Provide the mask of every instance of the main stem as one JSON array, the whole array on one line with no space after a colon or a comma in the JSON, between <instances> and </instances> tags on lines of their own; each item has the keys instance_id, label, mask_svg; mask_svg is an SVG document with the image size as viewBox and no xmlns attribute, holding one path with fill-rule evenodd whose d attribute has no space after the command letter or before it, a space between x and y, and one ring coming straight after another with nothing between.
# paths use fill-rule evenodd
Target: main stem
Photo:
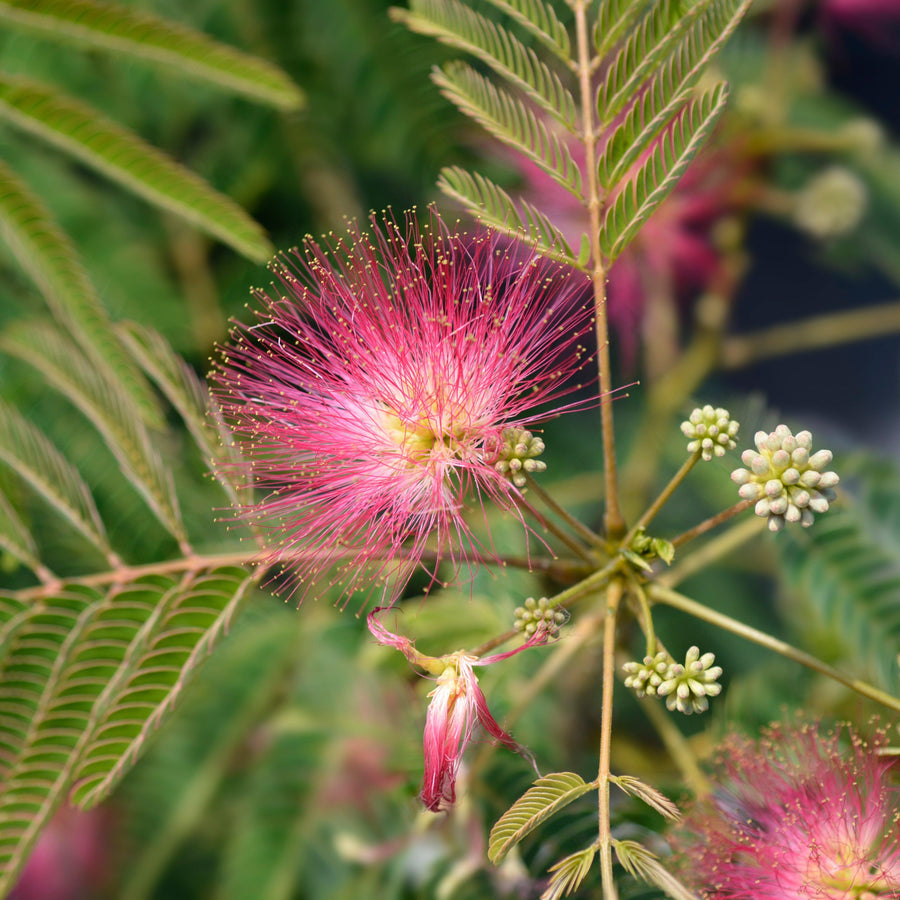
<instances>
[{"instance_id":1,"label":"main stem","mask_svg":"<svg viewBox=\"0 0 900 900\"><path fill-rule=\"evenodd\" d=\"M611 366L609 348L606 285L606 272L600 247L602 199L597 175L596 142L591 75L591 59L587 18L588 0L577 0L574 4L578 60L578 74L580 87L589 221L589 240L591 255L591 276L593 285L598 365L601 391L608 392L612 388ZM606 502L605 527L607 541L616 542L624 535L626 528L619 505L617 486L615 446L612 400L607 397L600 402Z\"/></svg>"},{"instance_id":2,"label":"main stem","mask_svg":"<svg viewBox=\"0 0 900 900\"><path fill-rule=\"evenodd\" d=\"M609 798L610 759L612 728L613 692L615 673L615 641L616 617L623 590L622 581L616 577L609 585L604 626L600 748L598 773L599 793L598 803L599 811L599 851L603 900L619 900L613 874L611 824Z\"/></svg>"}]
</instances>

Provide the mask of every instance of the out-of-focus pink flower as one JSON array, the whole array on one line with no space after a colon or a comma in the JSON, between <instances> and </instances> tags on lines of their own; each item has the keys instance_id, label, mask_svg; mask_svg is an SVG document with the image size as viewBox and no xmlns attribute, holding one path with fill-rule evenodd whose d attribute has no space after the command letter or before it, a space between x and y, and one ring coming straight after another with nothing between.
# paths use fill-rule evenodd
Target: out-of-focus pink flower
<instances>
[{"instance_id":1,"label":"out-of-focus pink flower","mask_svg":"<svg viewBox=\"0 0 900 900\"><path fill-rule=\"evenodd\" d=\"M826 30L832 30L836 27L855 31L874 43L882 44L890 39L890 34L885 32L885 26L900 24L900 0L821 0L820 11ZM895 28L894 38L899 36Z\"/></svg>"},{"instance_id":2,"label":"out-of-focus pink flower","mask_svg":"<svg viewBox=\"0 0 900 900\"><path fill-rule=\"evenodd\" d=\"M98 896L109 875L109 824L105 814L100 808L84 812L65 807L59 810L41 836L10 896L10 900L92 900Z\"/></svg>"},{"instance_id":3,"label":"out-of-focus pink flower","mask_svg":"<svg viewBox=\"0 0 900 900\"><path fill-rule=\"evenodd\" d=\"M590 307L571 299L585 284L535 256L511 255L497 238L481 231L473 236L450 231L433 210L424 228L408 213L405 230L388 217L367 236L355 228L326 250L308 238L302 250L277 258L274 267L281 283L272 294L255 293L262 306L255 326L237 325L214 375L219 402L240 436L257 486L268 492L261 502L243 511L251 521L273 530L280 544L272 559L297 564L298 581L314 580L342 560L334 579L346 597L367 577L399 576L388 595L395 598L433 536L437 555L446 554L457 564L478 554L464 515L472 496L512 509L519 491L497 468L506 429L526 429L574 405L545 408L576 388L571 379L590 358L580 341L593 325Z\"/></svg>"},{"instance_id":4,"label":"out-of-focus pink flower","mask_svg":"<svg viewBox=\"0 0 900 900\"><path fill-rule=\"evenodd\" d=\"M871 900L900 897L900 792L890 777L891 761L877 753L880 738L869 744L846 729L825 733L813 725L800 728L771 727L759 746L744 738L732 738L723 748L715 792L689 811L674 840L682 865L697 887L716 900Z\"/></svg>"},{"instance_id":5,"label":"out-of-focus pink flower","mask_svg":"<svg viewBox=\"0 0 900 900\"><path fill-rule=\"evenodd\" d=\"M539 628L525 643L510 651L485 657L477 657L462 651L439 657L432 657L419 653L409 639L390 632L378 621L377 616L382 610L377 609L368 615L368 627L378 642L402 652L410 662L437 677L437 686L429 695L431 701L427 710L423 741L425 769L421 798L428 810L437 812L455 803L455 781L463 753L471 738L476 723L481 725L496 741L521 754L534 763L530 753L500 727L489 711L486 699L474 671L474 667L489 665L511 657L523 650L547 642L547 631Z\"/></svg>"}]
</instances>

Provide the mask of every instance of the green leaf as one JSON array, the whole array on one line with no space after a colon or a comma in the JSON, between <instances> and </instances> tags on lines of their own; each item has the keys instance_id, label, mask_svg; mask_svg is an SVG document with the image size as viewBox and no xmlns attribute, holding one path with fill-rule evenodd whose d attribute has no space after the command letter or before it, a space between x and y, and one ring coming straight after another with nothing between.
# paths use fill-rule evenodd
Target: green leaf
<instances>
[{"instance_id":1,"label":"green leaf","mask_svg":"<svg viewBox=\"0 0 900 900\"><path fill-rule=\"evenodd\" d=\"M240 457L234 443L223 442L208 418L209 395L206 387L190 367L172 348L166 339L152 328L134 323L120 323L117 329L121 339L142 368L150 376L182 418L204 458L234 505L239 508L245 501L238 496L237 487L243 483L236 475L241 469ZM216 465L224 453L226 457L225 465Z\"/></svg>"},{"instance_id":2,"label":"green leaf","mask_svg":"<svg viewBox=\"0 0 900 900\"><path fill-rule=\"evenodd\" d=\"M154 888L175 854L190 838L225 782L231 804L238 789L233 779L235 760L246 755L248 735L266 727L266 719L284 700L284 689L296 665L301 644L300 618L291 611L285 616L265 617L264 621L246 622L262 607L255 605L245 610L225 641L199 673L190 693L167 723L165 731L153 744L117 792L129 809L129 844L137 850L130 855L127 876L117 896L119 900L143 900L154 895ZM309 759L295 770L311 782ZM227 867L233 862L230 852L223 858ZM258 762L250 768L251 775L260 769ZM240 829L245 825L242 816L235 823Z\"/></svg>"},{"instance_id":3,"label":"green leaf","mask_svg":"<svg viewBox=\"0 0 900 900\"><path fill-rule=\"evenodd\" d=\"M626 34L639 17L645 14L646 10L654 0L601 0L594 28L594 44L599 58L604 58Z\"/></svg>"},{"instance_id":4,"label":"green leaf","mask_svg":"<svg viewBox=\"0 0 900 900\"><path fill-rule=\"evenodd\" d=\"M164 527L185 547L187 539L174 490L170 471L164 466L136 409L117 384L104 379L71 341L48 322L15 323L0 338L0 348L22 359L43 374L47 381L69 399L96 427L117 459L124 474L140 493Z\"/></svg>"},{"instance_id":5,"label":"green leaf","mask_svg":"<svg viewBox=\"0 0 900 900\"><path fill-rule=\"evenodd\" d=\"M715 125L724 110L728 97L727 86L723 81L689 104L662 137L633 178L625 184L610 206L600 235L602 251L610 263L614 261L650 215L674 188L683 173Z\"/></svg>"},{"instance_id":6,"label":"green leaf","mask_svg":"<svg viewBox=\"0 0 900 900\"><path fill-rule=\"evenodd\" d=\"M102 554L112 561L116 560L89 488L75 468L40 430L22 417L15 409L0 401L0 459L51 505Z\"/></svg>"},{"instance_id":7,"label":"green leaf","mask_svg":"<svg viewBox=\"0 0 900 900\"><path fill-rule=\"evenodd\" d=\"M858 671L867 672L888 691L897 691L897 657L900 652L900 566L897 549L900 544L900 517L879 516L878 507L862 502L858 508L844 508L816 518L814 525L807 530L786 529L779 546L787 582L809 600L825 625L832 629L845 649L851 653ZM900 495L894 494L891 503L881 511L900 511ZM885 490L880 504L891 495Z\"/></svg>"},{"instance_id":8,"label":"green leaf","mask_svg":"<svg viewBox=\"0 0 900 900\"><path fill-rule=\"evenodd\" d=\"M613 188L690 97L693 87L739 23L753 0L730 0L712 8L709 14L695 23L629 110L624 120L615 130L607 142L598 163L598 172L601 184L608 189Z\"/></svg>"},{"instance_id":9,"label":"green leaf","mask_svg":"<svg viewBox=\"0 0 900 900\"><path fill-rule=\"evenodd\" d=\"M431 36L444 43L472 54L483 61L498 74L512 83L571 131L577 118L575 100L558 76L541 61L532 49L526 47L506 29L471 9L458 0L412 0L409 10L392 9L392 15L415 32Z\"/></svg>"},{"instance_id":10,"label":"green leaf","mask_svg":"<svg viewBox=\"0 0 900 900\"><path fill-rule=\"evenodd\" d=\"M670 821L677 821L682 817L677 805L659 790L632 776L610 776L609 780L625 792L641 800Z\"/></svg>"},{"instance_id":11,"label":"green leaf","mask_svg":"<svg viewBox=\"0 0 900 900\"><path fill-rule=\"evenodd\" d=\"M571 46L569 34L566 28L559 20L552 6L539 0L487 0L495 7L507 13L564 61L571 59Z\"/></svg>"},{"instance_id":12,"label":"green leaf","mask_svg":"<svg viewBox=\"0 0 900 900\"><path fill-rule=\"evenodd\" d=\"M572 893L578 889L591 868L597 852L597 844L591 846L567 856L552 866L549 870L551 874L549 886L541 895L541 900L557 900Z\"/></svg>"},{"instance_id":13,"label":"green leaf","mask_svg":"<svg viewBox=\"0 0 900 900\"><path fill-rule=\"evenodd\" d=\"M610 124L622 110L635 99L642 85L655 74L669 55L675 51L686 32L698 19L724 0L696 0L685 13L680 12L680 0L660 0L625 41L609 65L598 94L598 111L601 124Z\"/></svg>"},{"instance_id":14,"label":"green leaf","mask_svg":"<svg viewBox=\"0 0 900 900\"><path fill-rule=\"evenodd\" d=\"M626 871L634 877L660 888L674 900L701 900L698 896L681 883L661 862L655 854L639 843L629 840L614 840L613 844L617 858Z\"/></svg>"},{"instance_id":15,"label":"green leaf","mask_svg":"<svg viewBox=\"0 0 900 900\"><path fill-rule=\"evenodd\" d=\"M562 234L545 216L532 206L522 202L523 215L518 212L514 203L506 192L492 181L479 173L470 173L457 167L445 167L441 171L437 184L443 192L467 208L473 215L490 228L524 241L549 258L579 268L573 253Z\"/></svg>"},{"instance_id":16,"label":"green leaf","mask_svg":"<svg viewBox=\"0 0 900 900\"><path fill-rule=\"evenodd\" d=\"M0 117L61 149L112 180L116 181L154 205L178 215L226 243L252 260L263 262L272 255L272 249L261 228L231 199L217 192L201 179L156 148L84 104L58 93L56 89L20 77L0 76Z\"/></svg>"},{"instance_id":17,"label":"green leaf","mask_svg":"<svg viewBox=\"0 0 900 900\"><path fill-rule=\"evenodd\" d=\"M44 580L53 575L39 561L37 547L33 537L20 517L4 494L0 491L0 547L9 554L17 559L33 572Z\"/></svg>"},{"instance_id":18,"label":"green leaf","mask_svg":"<svg viewBox=\"0 0 900 900\"><path fill-rule=\"evenodd\" d=\"M0 893L10 888L42 829L69 792L82 807L99 801L137 756L146 737L176 700L196 664L205 657L239 605L251 579L243 569L222 569L200 574L185 574L180 580L158 577L114 588L107 592L72 585L51 595L38 594L26 605L11 597L0 595L0 810Z\"/></svg>"},{"instance_id":19,"label":"green leaf","mask_svg":"<svg viewBox=\"0 0 900 900\"><path fill-rule=\"evenodd\" d=\"M71 333L98 368L119 381L139 406L148 424L162 428L163 420L156 399L145 380L127 356L112 331L112 325L69 239L57 226L44 206L5 164L0 161L0 233L19 263L38 286L54 315Z\"/></svg>"},{"instance_id":20,"label":"green leaf","mask_svg":"<svg viewBox=\"0 0 900 900\"><path fill-rule=\"evenodd\" d=\"M186 27L125 6L93 2L89 0L0 0L0 22L36 32L46 37L121 54L128 58L149 60L163 68L234 92L256 101L287 110L299 109L304 103L304 95L284 72L272 64L215 41L203 34Z\"/></svg>"},{"instance_id":21,"label":"green leaf","mask_svg":"<svg viewBox=\"0 0 900 900\"><path fill-rule=\"evenodd\" d=\"M587 783L576 773L561 772L539 778L527 792L517 800L492 828L489 839L488 856L492 863L498 864L514 846L539 825L558 811L597 786L595 782Z\"/></svg>"},{"instance_id":22,"label":"green leaf","mask_svg":"<svg viewBox=\"0 0 900 900\"><path fill-rule=\"evenodd\" d=\"M490 133L529 159L580 200L582 196L581 173L573 158L565 139L551 132L546 123L516 97L501 89L465 63L453 62L444 67L433 69L432 78L443 94L465 114L470 116Z\"/></svg>"}]
</instances>

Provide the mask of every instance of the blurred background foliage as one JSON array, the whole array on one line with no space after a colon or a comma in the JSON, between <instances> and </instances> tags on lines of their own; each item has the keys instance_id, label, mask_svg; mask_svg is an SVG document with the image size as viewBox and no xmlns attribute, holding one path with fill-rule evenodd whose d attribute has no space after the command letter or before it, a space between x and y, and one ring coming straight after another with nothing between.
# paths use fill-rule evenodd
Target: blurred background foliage
<instances>
[{"instance_id":1,"label":"blurred background foliage","mask_svg":"<svg viewBox=\"0 0 900 900\"><path fill-rule=\"evenodd\" d=\"M871 3L854 15L845 3L759 3L717 63L733 86L726 119L696 166L705 174L711 213L701 221L672 216L655 241L699 234L715 256L715 278L687 278L652 255L639 257L638 309L621 318L615 350L621 384L641 380L615 406L632 513L684 460L678 424L697 399L730 408L747 436L778 421L815 431L818 445L835 448L844 502L808 532L763 537L684 582L680 589L751 625L773 632L896 694L900 635L900 483L895 464L900 443L897 294L900 283L900 112L900 2ZM486 831L534 776L523 760L482 743L470 753L457 807L447 816L430 816L417 808L426 684L397 659L373 646L352 607L342 614L322 598L297 610L270 595L269 585L255 592L172 716L114 795L94 811L57 813L12 897L57 900L168 898L235 900L537 897L547 864L583 845L596 826L594 809L576 803L495 870L485 860ZM387 0L122 0L121 5L154 13L277 64L303 90L303 109L280 111L138 62L66 46L0 23L0 71L57 84L159 147L250 212L275 247L288 247L374 209L420 207L438 198L434 183L442 165L480 166L511 191L533 189L524 174L442 99L428 72L453 54L390 20ZM155 327L201 375L216 342L226 340L228 317L242 315L249 288L270 281L265 267L137 197L0 118L0 157L39 195L73 243L110 316ZM865 720L874 707L763 650L673 612L660 612L657 628L676 657L692 643L713 651L725 668L725 692L706 717L678 721L699 756L729 727L753 729L798 706L815 715ZM506 721L546 771L593 771L599 718L599 649L587 643L532 691L547 651L536 650L484 672L481 681L498 721ZM22 361L0 353L1 392L60 445L85 477L120 556L134 564L162 559L179 551L120 478L102 439ZM403 627L437 653L475 645L506 628L523 597L552 591L539 576L507 571L477 574L470 593L404 602ZM588 522L600 517L598 423L591 413L570 416L547 427L547 488ZM188 532L202 551L231 547L226 499L172 414L163 455L173 471ZM624 688L618 696L613 766L679 794L681 781L652 722ZM788 335L785 351L769 359L747 337L780 324L885 302L864 344L832 338L825 349L789 352L817 329ZM41 558L61 574L94 571L99 562L2 468L0 484L41 540ZM730 462L697 468L656 526L671 536L734 501ZM35 286L3 247L0 327L7 329L44 311ZM635 834L664 853L661 819L620 794L615 812L619 837ZM9 554L3 555L5 589L32 583ZM524 551L517 529L496 524L511 551Z\"/></svg>"}]
</instances>

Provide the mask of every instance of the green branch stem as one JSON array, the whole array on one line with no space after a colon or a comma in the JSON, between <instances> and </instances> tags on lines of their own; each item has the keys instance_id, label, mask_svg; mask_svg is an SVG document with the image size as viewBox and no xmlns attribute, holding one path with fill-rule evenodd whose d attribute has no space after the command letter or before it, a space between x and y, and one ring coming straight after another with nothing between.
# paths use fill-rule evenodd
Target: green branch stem
<instances>
[{"instance_id":1,"label":"green branch stem","mask_svg":"<svg viewBox=\"0 0 900 900\"><path fill-rule=\"evenodd\" d=\"M850 342L900 332L900 302L868 306L861 309L826 314L776 326L747 334L727 337L721 347L721 364L724 369L737 369L770 358L844 344Z\"/></svg>"},{"instance_id":2,"label":"green branch stem","mask_svg":"<svg viewBox=\"0 0 900 900\"><path fill-rule=\"evenodd\" d=\"M741 500L732 506L709 518L672 539L671 544L677 548L709 531L744 511L752 505L753 501L749 500Z\"/></svg>"},{"instance_id":3,"label":"green branch stem","mask_svg":"<svg viewBox=\"0 0 900 900\"><path fill-rule=\"evenodd\" d=\"M528 487L538 497L544 505L560 518L574 531L591 546L605 547L605 540L564 508L549 494L542 487L530 474L526 473L525 476Z\"/></svg>"},{"instance_id":4,"label":"green branch stem","mask_svg":"<svg viewBox=\"0 0 900 900\"><path fill-rule=\"evenodd\" d=\"M594 295L597 356L601 392L609 392L612 387L612 376L609 343L606 285L607 275L600 247L601 214L603 205L597 171L596 147L597 141L594 124L595 91L592 82L592 60L587 16L588 0L575 0L572 5L575 17L578 73L582 116L582 138L584 143L591 270ZM605 488L605 532L608 540L616 541L626 530L619 504L617 484L614 427L611 398L603 397L600 404Z\"/></svg>"},{"instance_id":5,"label":"green branch stem","mask_svg":"<svg viewBox=\"0 0 900 900\"><path fill-rule=\"evenodd\" d=\"M598 837L598 851L601 869L602 897L606 900L619 900L613 874L611 824L609 800L611 742L612 732L613 692L615 677L616 639L616 618L623 591L622 580L616 579L610 583L607 593L604 626L602 682L601 691L601 728L598 773L598 808L599 814Z\"/></svg>"},{"instance_id":6,"label":"green branch stem","mask_svg":"<svg viewBox=\"0 0 900 900\"><path fill-rule=\"evenodd\" d=\"M526 512L547 532L553 535L571 551L589 563L595 564L596 562L590 550L554 522L548 519L528 501L525 497L520 494L514 500L518 508Z\"/></svg>"},{"instance_id":7,"label":"green branch stem","mask_svg":"<svg viewBox=\"0 0 900 900\"><path fill-rule=\"evenodd\" d=\"M700 458L703 451L699 448L692 453L658 496L631 528L622 542L622 546L627 548L641 529L646 527L658 513Z\"/></svg>"},{"instance_id":8,"label":"green branch stem","mask_svg":"<svg viewBox=\"0 0 900 900\"><path fill-rule=\"evenodd\" d=\"M766 520L756 516L751 516L741 520L693 552L670 569L658 576L656 583L671 588L675 587L692 575L704 570L711 564L717 561L752 539L762 534L766 529Z\"/></svg>"},{"instance_id":9,"label":"green branch stem","mask_svg":"<svg viewBox=\"0 0 900 900\"><path fill-rule=\"evenodd\" d=\"M670 606L746 639L831 678L859 694L875 701L900 713L900 698L895 697L863 681L851 678L819 659L767 633L758 630L726 615L711 609L675 591L660 585L651 585L648 590L650 599Z\"/></svg>"}]
</instances>

